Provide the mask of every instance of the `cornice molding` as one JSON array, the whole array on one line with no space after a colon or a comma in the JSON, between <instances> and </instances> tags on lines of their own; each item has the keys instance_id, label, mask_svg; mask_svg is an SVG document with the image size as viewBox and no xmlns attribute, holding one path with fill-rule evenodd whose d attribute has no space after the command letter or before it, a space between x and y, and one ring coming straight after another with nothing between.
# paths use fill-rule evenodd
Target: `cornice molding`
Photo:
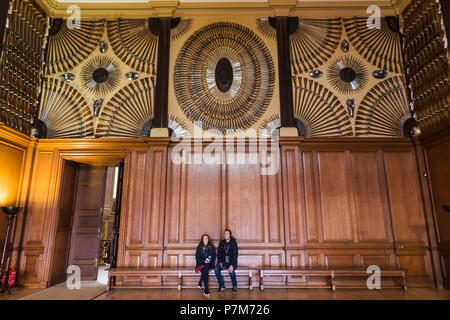
<instances>
[{"instance_id":1,"label":"cornice molding","mask_svg":"<svg viewBox=\"0 0 450 320\"><path fill-rule=\"evenodd\" d=\"M0 122L0 140L13 145L19 147L25 148L28 147L30 143L36 140L35 138L30 138L30 137L15 130L5 125L4 123Z\"/></svg>"},{"instance_id":2,"label":"cornice molding","mask_svg":"<svg viewBox=\"0 0 450 320\"><path fill-rule=\"evenodd\" d=\"M359 15L367 15L366 9L371 5L378 5L381 9L382 16L399 14L412 0L303 0L299 1L293 0L269 0L265 2L261 1L217 2L201 1L197 2L173 0L149 0L149 3L78 3L81 10L81 19L100 18L116 18L120 17L133 18L164 17L172 16L176 17L213 16L257 16L294 15L315 18L348 17ZM60 3L55 0L36 0L51 17L63 18L68 16L66 11L69 6L77 3Z\"/></svg>"}]
</instances>

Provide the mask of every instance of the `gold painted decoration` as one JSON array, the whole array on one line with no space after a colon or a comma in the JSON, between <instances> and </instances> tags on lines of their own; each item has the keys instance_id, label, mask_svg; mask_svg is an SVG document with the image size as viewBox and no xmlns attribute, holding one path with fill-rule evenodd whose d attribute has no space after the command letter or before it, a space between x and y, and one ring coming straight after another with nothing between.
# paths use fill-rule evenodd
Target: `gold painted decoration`
<instances>
[{"instance_id":1,"label":"gold painted decoration","mask_svg":"<svg viewBox=\"0 0 450 320\"><path fill-rule=\"evenodd\" d=\"M185 137L188 133L187 127L184 121L179 118L180 117L174 116L170 116L169 119L168 123L168 127L171 132L171 137L176 137L178 138Z\"/></svg>"},{"instance_id":2,"label":"gold painted decoration","mask_svg":"<svg viewBox=\"0 0 450 320\"><path fill-rule=\"evenodd\" d=\"M310 71L319 67L332 56L339 44L342 32L342 23L341 19L303 19L299 18L299 24L297 30L291 36L291 57L293 70L293 74L299 74Z\"/></svg>"},{"instance_id":3,"label":"gold painted decoration","mask_svg":"<svg viewBox=\"0 0 450 320\"><path fill-rule=\"evenodd\" d=\"M121 76L119 68L118 63L111 58L106 56L96 56L86 62L81 71L82 83L83 89L87 90L90 94L99 95L106 94L110 92L116 88L120 82L119 77Z\"/></svg>"},{"instance_id":4,"label":"gold painted decoration","mask_svg":"<svg viewBox=\"0 0 450 320\"><path fill-rule=\"evenodd\" d=\"M405 77L401 76L396 76L382 81L372 88L365 96L360 104L356 115L355 130L357 136L368 135L372 135L394 137L399 137L403 136L403 124L410 114L406 93Z\"/></svg>"},{"instance_id":5,"label":"gold painted decoration","mask_svg":"<svg viewBox=\"0 0 450 320\"><path fill-rule=\"evenodd\" d=\"M174 41L180 38L184 35L191 29L192 25L192 19L183 19L177 18L180 20L179 21L176 25L176 26L171 29L171 37L173 41Z\"/></svg>"},{"instance_id":6,"label":"gold painted decoration","mask_svg":"<svg viewBox=\"0 0 450 320\"><path fill-rule=\"evenodd\" d=\"M43 84L42 100L40 109L39 118L47 126L47 138L80 138L89 136L93 136L94 131L93 120L89 106L87 102L77 90L68 84L56 79L46 78Z\"/></svg>"},{"instance_id":7,"label":"gold painted decoration","mask_svg":"<svg viewBox=\"0 0 450 320\"><path fill-rule=\"evenodd\" d=\"M344 24L349 40L358 53L378 68L392 72L401 73L403 72L402 61L402 57L399 34L391 29L385 17L381 18L380 28L368 28L367 23L367 17L355 17L348 19L344 19Z\"/></svg>"},{"instance_id":8,"label":"gold painted decoration","mask_svg":"<svg viewBox=\"0 0 450 320\"><path fill-rule=\"evenodd\" d=\"M151 77L146 77L131 83L117 92L108 102L103 108L97 125L96 136L101 137L109 136L114 137L141 137L147 126L154 116L154 79Z\"/></svg>"},{"instance_id":9,"label":"gold painted decoration","mask_svg":"<svg viewBox=\"0 0 450 320\"><path fill-rule=\"evenodd\" d=\"M174 87L177 101L189 119L193 121L200 120L204 129L215 129L221 131L228 129L244 129L250 127L265 111L272 98L275 80L275 71L270 53L260 38L247 28L235 23L219 22L207 26L194 33L186 42L180 51L176 61L174 73Z\"/></svg>"},{"instance_id":10,"label":"gold painted decoration","mask_svg":"<svg viewBox=\"0 0 450 320\"><path fill-rule=\"evenodd\" d=\"M259 129L261 139L262 138L269 138L275 136L279 136L279 130L281 126L281 122L280 115L278 114L273 114L268 117L261 123Z\"/></svg>"},{"instance_id":11,"label":"gold painted decoration","mask_svg":"<svg viewBox=\"0 0 450 320\"><path fill-rule=\"evenodd\" d=\"M157 36L153 35L149 29L148 19L138 19L130 20L119 19L107 22L107 32L111 47L117 56L126 64L136 71L151 74L156 74L155 67L156 60L158 39Z\"/></svg>"},{"instance_id":12,"label":"gold painted decoration","mask_svg":"<svg viewBox=\"0 0 450 320\"><path fill-rule=\"evenodd\" d=\"M322 85L311 79L300 77L294 77L294 117L304 125L296 127L301 127L302 131L306 129L305 137L349 136L352 135L352 131L350 119L346 110L343 106L340 101L332 92Z\"/></svg>"},{"instance_id":13,"label":"gold painted decoration","mask_svg":"<svg viewBox=\"0 0 450 320\"><path fill-rule=\"evenodd\" d=\"M257 18L256 21L257 30L263 34L268 38L274 40L276 40L276 29L271 26L269 22L269 18Z\"/></svg>"},{"instance_id":14,"label":"gold painted decoration","mask_svg":"<svg viewBox=\"0 0 450 320\"><path fill-rule=\"evenodd\" d=\"M91 21L81 20L79 28L68 28L66 20L60 19L55 19L50 30L50 38L47 50L47 66L46 73L51 74L69 71L84 61L98 46L99 42L102 38L105 24L103 20Z\"/></svg>"},{"instance_id":15,"label":"gold painted decoration","mask_svg":"<svg viewBox=\"0 0 450 320\"><path fill-rule=\"evenodd\" d=\"M368 80L368 71L363 62L352 56L344 56L335 58L328 68L327 73L327 79L333 87L335 89L342 94L350 94L359 92L366 87Z\"/></svg>"}]
</instances>

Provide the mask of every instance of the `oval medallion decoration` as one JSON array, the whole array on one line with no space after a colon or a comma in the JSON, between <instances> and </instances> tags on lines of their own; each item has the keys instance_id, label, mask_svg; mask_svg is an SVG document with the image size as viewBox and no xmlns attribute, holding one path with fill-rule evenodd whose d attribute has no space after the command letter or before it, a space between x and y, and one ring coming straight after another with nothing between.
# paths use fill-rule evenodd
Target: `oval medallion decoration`
<instances>
[{"instance_id":1,"label":"oval medallion decoration","mask_svg":"<svg viewBox=\"0 0 450 320\"><path fill-rule=\"evenodd\" d=\"M216 66L215 73L215 78L216 84L218 88L221 92L227 92L231 87L233 80L233 71L232 66L230 62L227 58L221 58L217 64Z\"/></svg>"},{"instance_id":2,"label":"oval medallion decoration","mask_svg":"<svg viewBox=\"0 0 450 320\"><path fill-rule=\"evenodd\" d=\"M188 117L194 121L202 121L203 129L217 129L221 131L228 129L244 129L250 127L265 111L272 97L275 79L275 71L270 53L260 38L247 28L234 23L218 22L207 26L197 31L186 41L177 58L174 73L174 89L179 104Z\"/></svg>"}]
</instances>

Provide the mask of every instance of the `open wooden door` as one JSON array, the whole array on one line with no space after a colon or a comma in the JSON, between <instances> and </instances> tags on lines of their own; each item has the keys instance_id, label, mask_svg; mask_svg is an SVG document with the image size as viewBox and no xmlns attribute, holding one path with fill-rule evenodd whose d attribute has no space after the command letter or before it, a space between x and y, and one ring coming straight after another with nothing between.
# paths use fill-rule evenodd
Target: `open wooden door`
<instances>
[{"instance_id":1,"label":"open wooden door","mask_svg":"<svg viewBox=\"0 0 450 320\"><path fill-rule=\"evenodd\" d=\"M114 223L114 228L113 232L114 234L112 248L112 252L111 267L113 268L117 267L118 244L119 238L120 219L121 211L122 200L123 182L124 168L124 164L122 161L119 166L118 178L117 185L115 212Z\"/></svg>"},{"instance_id":2,"label":"open wooden door","mask_svg":"<svg viewBox=\"0 0 450 320\"><path fill-rule=\"evenodd\" d=\"M104 196L106 167L96 167L84 165L80 165L79 169L77 191L75 205L74 216L69 259L69 265L76 265L80 267L81 271L81 281L91 281L97 279L98 259L100 241L100 231L102 219L102 213L104 202Z\"/></svg>"},{"instance_id":3,"label":"open wooden door","mask_svg":"<svg viewBox=\"0 0 450 320\"><path fill-rule=\"evenodd\" d=\"M49 285L52 286L66 281L66 272L68 264L69 250L71 240L72 222L74 211L74 203L76 191L77 181L78 164L70 161L64 161L59 204L58 209L58 218L56 235L54 253L52 261L52 268Z\"/></svg>"}]
</instances>

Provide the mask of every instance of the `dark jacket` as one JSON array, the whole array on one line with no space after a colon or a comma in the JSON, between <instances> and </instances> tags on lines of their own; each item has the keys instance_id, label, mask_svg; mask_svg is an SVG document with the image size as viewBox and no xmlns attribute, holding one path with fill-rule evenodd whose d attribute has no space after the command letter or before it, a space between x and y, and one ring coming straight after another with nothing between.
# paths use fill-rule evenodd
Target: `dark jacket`
<instances>
[{"instance_id":1,"label":"dark jacket","mask_svg":"<svg viewBox=\"0 0 450 320\"><path fill-rule=\"evenodd\" d=\"M205 265L205 260L209 257L207 256L211 256L211 261L209 264L209 268L214 268L215 264L216 256L216 250L214 246L211 246L203 251L201 246L199 245L196 250L196 268L198 268L202 265Z\"/></svg>"},{"instance_id":2,"label":"dark jacket","mask_svg":"<svg viewBox=\"0 0 450 320\"><path fill-rule=\"evenodd\" d=\"M228 254L230 258L230 265L232 265L234 269L236 269L238 265L237 260L238 262L238 246L236 241L232 236L229 241L228 244L225 240L221 240L218 247L217 258L218 256L218 263L222 263L222 265L226 265L225 261L226 251L225 249L229 247L228 252Z\"/></svg>"}]
</instances>

